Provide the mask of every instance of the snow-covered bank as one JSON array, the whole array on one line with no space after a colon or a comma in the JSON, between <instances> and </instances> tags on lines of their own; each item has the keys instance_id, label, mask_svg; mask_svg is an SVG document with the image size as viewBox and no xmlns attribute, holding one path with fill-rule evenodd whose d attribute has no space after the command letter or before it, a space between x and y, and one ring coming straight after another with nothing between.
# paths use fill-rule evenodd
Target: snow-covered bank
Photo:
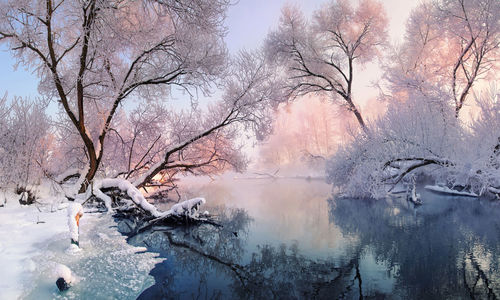
<instances>
[{"instance_id":1,"label":"snow-covered bank","mask_svg":"<svg viewBox=\"0 0 500 300\"><path fill-rule=\"evenodd\" d=\"M5 207L0 208L0 265L2 269L0 273L0 299L16 299L20 297L22 293L30 283L31 274L36 270L36 265L33 258L44 253L44 245L55 239L69 239L68 228L66 224L66 209L52 211L47 212L43 208L41 213L35 206L21 206L16 200L9 200Z\"/></svg>"},{"instance_id":2,"label":"snow-covered bank","mask_svg":"<svg viewBox=\"0 0 500 300\"><path fill-rule=\"evenodd\" d=\"M146 252L146 248L134 247L127 243L125 237L117 232L115 223L109 214L92 214L86 213L80 222L80 246L82 250L72 255L67 253L68 240L56 240L48 244L44 254L33 259L37 266L35 271L33 288L22 298L27 299L55 299L59 298L82 299L134 299L145 289L154 283L154 278L149 275L150 270L158 263L162 261L156 253ZM64 293L60 293L55 286L54 270L59 263L68 266L77 279L77 283Z\"/></svg>"},{"instance_id":3,"label":"snow-covered bank","mask_svg":"<svg viewBox=\"0 0 500 300\"><path fill-rule=\"evenodd\" d=\"M67 223L66 204L50 213L46 207L41 207L42 213L34 206L21 206L13 200L7 203L6 207L0 208L0 265L2 269L0 273L0 299L22 299L87 298L91 299L106 298L135 298L144 289L155 281L148 273L160 259L153 253L141 253L146 249L133 247L126 243L125 238L116 231L116 225L110 215L86 213L80 221L80 244L82 251L72 254L67 251L70 245L70 236ZM60 293L55 285L56 277L55 271L60 264L68 266L79 282L64 293Z\"/></svg>"},{"instance_id":4,"label":"snow-covered bank","mask_svg":"<svg viewBox=\"0 0 500 300\"><path fill-rule=\"evenodd\" d=\"M426 185L424 188L435 192L450 195L462 196L473 197L478 197L478 195L474 193L473 193L462 191L453 190L445 186L431 185Z\"/></svg>"}]
</instances>

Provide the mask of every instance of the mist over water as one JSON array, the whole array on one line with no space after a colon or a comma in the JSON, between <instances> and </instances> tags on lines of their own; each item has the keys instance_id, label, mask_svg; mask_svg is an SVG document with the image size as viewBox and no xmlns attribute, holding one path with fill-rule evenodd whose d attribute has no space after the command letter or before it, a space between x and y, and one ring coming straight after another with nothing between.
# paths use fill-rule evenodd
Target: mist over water
<instances>
[{"instance_id":1,"label":"mist over water","mask_svg":"<svg viewBox=\"0 0 500 300\"><path fill-rule=\"evenodd\" d=\"M207 225L179 228L168 231L150 231L128 241L135 245L147 246L149 250L160 253L165 259L150 272L157 283L143 292L142 299L154 297L179 298L301 298L356 299L360 297L382 299L494 299L500 295L499 249L500 245L500 222L497 217L500 210L498 203L468 198L441 196L424 190L420 191L424 205L416 208L403 198L389 198L376 201L356 199L337 199L331 196L332 187L322 182L293 179L273 180L226 180L196 185L190 184L190 193L207 198L207 210L217 216L224 228Z\"/></svg>"}]
</instances>

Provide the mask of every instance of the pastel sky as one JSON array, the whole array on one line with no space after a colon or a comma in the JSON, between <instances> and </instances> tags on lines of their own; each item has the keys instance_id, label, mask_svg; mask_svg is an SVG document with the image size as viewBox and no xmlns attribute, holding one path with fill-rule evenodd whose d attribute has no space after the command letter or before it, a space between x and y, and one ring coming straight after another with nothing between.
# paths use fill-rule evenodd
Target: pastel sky
<instances>
[{"instance_id":1,"label":"pastel sky","mask_svg":"<svg viewBox=\"0 0 500 300\"><path fill-rule=\"evenodd\" d=\"M302 8L305 15L310 16L313 11L318 9L325 0L241 0L229 9L226 24L228 28L227 43L230 52L234 53L243 48L248 49L259 47L269 31L277 26L282 7L286 2L295 4ZM37 97L37 78L22 67L14 69L14 60L3 45L0 49L0 96L8 91L9 96ZM399 41L403 35L405 22L411 9L416 6L419 0L382 0L390 20L390 26L389 31L392 41ZM369 65L363 70L355 83L354 95L363 98L372 98L376 95L376 91L369 87L370 82L377 79L380 75L379 69L374 65Z\"/></svg>"},{"instance_id":2,"label":"pastel sky","mask_svg":"<svg viewBox=\"0 0 500 300\"><path fill-rule=\"evenodd\" d=\"M322 4L331 0L240 0L237 4L230 9L228 14L227 23L229 30L227 38L228 47L231 52L235 52L242 48L249 49L260 46L270 30L277 27L281 13L281 9L285 3L290 3L296 5L301 8L306 16L311 16L314 11L319 9ZM386 10L390 22L389 27L390 42L395 43L400 42L403 38L405 30L406 21L411 11L421 0L381 0ZM378 96L378 90L372 86L381 76L381 72L376 63L368 64L362 69L355 70L355 78L353 86L353 93L355 101L363 111L363 106L367 106L368 100L372 100ZM355 6L357 0L351 0Z\"/></svg>"},{"instance_id":3,"label":"pastel sky","mask_svg":"<svg viewBox=\"0 0 500 300\"><path fill-rule=\"evenodd\" d=\"M240 0L237 4L231 7L228 12L227 25L229 29L227 40L230 51L237 51L242 48L250 49L261 44L269 30L277 26L283 5L289 3L296 5L301 8L306 16L311 16L314 11L320 8L322 4L331 0ZM381 0L386 9L387 14L390 20L389 31L392 40L399 40L403 35L406 20L410 12L419 2L419 0ZM358 2L355 0L350 0L354 3Z\"/></svg>"}]
</instances>

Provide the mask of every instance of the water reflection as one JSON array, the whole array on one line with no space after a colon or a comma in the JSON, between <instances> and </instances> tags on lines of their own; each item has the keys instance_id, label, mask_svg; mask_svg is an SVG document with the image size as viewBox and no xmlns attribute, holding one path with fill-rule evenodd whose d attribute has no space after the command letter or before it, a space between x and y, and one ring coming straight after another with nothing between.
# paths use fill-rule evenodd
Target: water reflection
<instances>
[{"instance_id":1,"label":"water reflection","mask_svg":"<svg viewBox=\"0 0 500 300\"><path fill-rule=\"evenodd\" d=\"M346 258L345 263L340 265L333 260L313 259L301 253L297 241L289 245L282 243L277 246L266 244L257 246L257 251L252 252L247 259L244 258L246 243L248 236L248 228L252 220L243 209L219 209L219 214L223 228L214 227L207 225L189 228L156 231L134 237L133 244L142 243L154 251L160 252L167 259L152 270L151 274L157 283L143 292L138 299L211 298L231 298L256 299L284 298L288 299L309 298L341 297L346 291L355 289L360 279L352 279L354 271L359 278L359 271L353 258Z\"/></svg>"},{"instance_id":2,"label":"water reflection","mask_svg":"<svg viewBox=\"0 0 500 300\"><path fill-rule=\"evenodd\" d=\"M409 299L496 299L500 294L499 261L498 253L499 247L499 211L497 203L483 202L479 200L438 196L422 191L426 204L418 208L402 199L392 198L376 201L341 199L329 199L330 211L330 221L338 225L344 235L356 236L357 241L354 245L357 251L369 251L374 257L377 264L385 266L388 271L396 270L394 287L391 293L393 297Z\"/></svg>"},{"instance_id":3,"label":"water reflection","mask_svg":"<svg viewBox=\"0 0 500 300\"><path fill-rule=\"evenodd\" d=\"M217 205L209 209L225 227L221 228L206 224L201 226L170 229L160 228L132 238L130 242L160 253L166 259L151 271L157 283L144 291L139 299L220 298L267 299L271 298L296 299L497 299L500 294L499 264L500 210L498 203L481 201L474 199L446 197L420 191L425 204L417 208L400 197L376 201L332 198L330 186L320 183L309 183L297 181L215 183L193 190L193 194L205 196Z\"/></svg>"}]
</instances>

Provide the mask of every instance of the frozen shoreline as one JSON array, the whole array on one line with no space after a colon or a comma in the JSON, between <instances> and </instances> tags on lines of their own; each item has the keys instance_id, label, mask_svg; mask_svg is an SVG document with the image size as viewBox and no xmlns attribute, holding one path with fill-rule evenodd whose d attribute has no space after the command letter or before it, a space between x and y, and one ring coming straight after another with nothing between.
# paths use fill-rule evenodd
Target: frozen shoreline
<instances>
[{"instance_id":1,"label":"frozen shoreline","mask_svg":"<svg viewBox=\"0 0 500 300\"><path fill-rule=\"evenodd\" d=\"M474 193L461 191L454 190L449 188L445 186L431 185L426 185L424 188L431 191L448 195L462 196L471 197L478 197L478 195Z\"/></svg>"},{"instance_id":2,"label":"frozen shoreline","mask_svg":"<svg viewBox=\"0 0 500 300\"><path fill-rule=\"evenodd\" d=\"M0 299L18 299L27 288L32 274L36 269L36 265L33 258L43 253L44 247L49 241L60 238L63 239L69 239L69 234L66 222L66 210L64 209L53 212L44 212L45 208L41 212L34 206L21 206L15 199L10 199L4 207L0 208L0 264L2 267L2 272L0 272Z\"/></svg>"},{"instance_id":3,"label":"frozen shoreline","mask_svg":"<svg viewBox=\"0 0 500 300\"><path fill-rule=\"evenodd\" d=\"M142 253L145 249L131 246L117 230L111 216L99 214L85 214L80 221L81 251L73 254L66 252L70 245L70 237L67 221L66 204L50 213L50 206L40 206L41 212L34 206L21 206L12 198L5 207L0 208L0 264L2 268L0 275L0 299L51 299L64 297L77 298L88 297L92 298L105 297L110 298L135 297L144 289L155 282L148 272L160 261L156 253ZM54 269L59 264L67 265L79 279L78 283L67 292L61 293L56 288Z\"/></svg>"}]
</instances>

